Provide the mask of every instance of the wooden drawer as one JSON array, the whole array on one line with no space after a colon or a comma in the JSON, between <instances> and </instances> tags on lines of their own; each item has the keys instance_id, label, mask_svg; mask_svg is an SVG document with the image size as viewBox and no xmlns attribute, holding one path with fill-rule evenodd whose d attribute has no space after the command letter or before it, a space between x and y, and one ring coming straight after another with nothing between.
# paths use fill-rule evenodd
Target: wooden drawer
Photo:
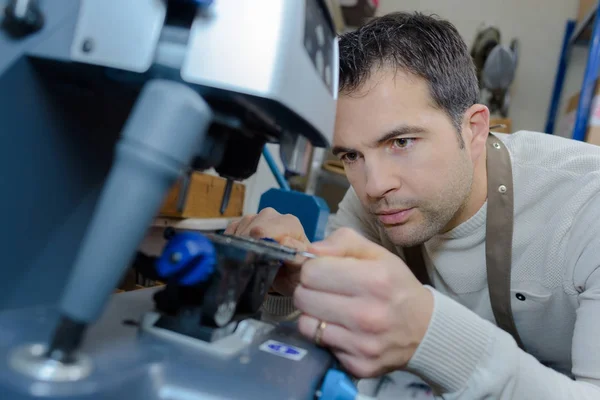
<instances>
[{"instance_id":1,"label":"wooden drawer","mask_svg":"<svg viewBox=\"0 0 600 400\"><path fill-rule=\"evenodd\" d=\"M220 177L202 173L193 173L189 181L187 194L183 194L181 190L182 186L181 181L174 185L167 195L158 216L163 217L186 218L218 218L237 217L242 216L244 203L245 187L242 183L234 183L231 193L229 202L224 214L219 213L226 183L226 179Z\"/></svg>"}]
</instances>

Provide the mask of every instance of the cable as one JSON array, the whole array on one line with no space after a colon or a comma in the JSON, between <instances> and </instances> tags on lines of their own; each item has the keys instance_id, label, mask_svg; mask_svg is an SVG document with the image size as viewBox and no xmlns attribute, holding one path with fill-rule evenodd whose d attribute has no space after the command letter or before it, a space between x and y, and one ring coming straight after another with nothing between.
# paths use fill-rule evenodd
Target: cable
<instances>
[{"instance_id":1,"label":"cable","mask_svg":"<svg viewBox=\"0 0 600 400\"><path fill-rule=\"evenodd\" d=\"M263 155L267 163L279 185L281 189L286 191L290 191L290 187L284 176L280 171L273 157L268 149L266 145L263 148Z\"/></svg>"}]
</instances>

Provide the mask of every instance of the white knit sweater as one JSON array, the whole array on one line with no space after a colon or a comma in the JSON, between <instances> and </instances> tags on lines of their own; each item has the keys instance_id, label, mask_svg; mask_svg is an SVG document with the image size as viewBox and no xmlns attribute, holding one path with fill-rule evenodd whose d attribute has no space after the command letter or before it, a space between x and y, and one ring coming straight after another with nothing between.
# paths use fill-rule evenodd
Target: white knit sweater
<instances>
[{"instance_id":1,"label":"white knit sweater","mask_svg":"<svg viewBox=\"0 0 600 400\"><path fill-rule=\"evenodd\" d=\"M600 398L600 147L535 132L521 131L510 135L496 134L506 145L511 155L514 185L515 215L511 286L512 309L516 325L527 352L521 351L510 335L495 326L488 292L485 262L485 226L487 203L470 219L446 234L436 236L426 243L426 262L434 287L434 313L425 337L409 364L409 370L430 383L444 395L444 399L472 399L583 400ZM330 228L351 227L402 257L402 251L390 242L371 216L364 212L355 193L349 189ZM360 381L361 392L383 399L402 399L403 385L395 385L406 372L399 371L386 377L387 384L381 385L381 378ZM271 300L265 306L276 314L288 313L291 309L276 304Z\"/></svg>"}]
</instances>

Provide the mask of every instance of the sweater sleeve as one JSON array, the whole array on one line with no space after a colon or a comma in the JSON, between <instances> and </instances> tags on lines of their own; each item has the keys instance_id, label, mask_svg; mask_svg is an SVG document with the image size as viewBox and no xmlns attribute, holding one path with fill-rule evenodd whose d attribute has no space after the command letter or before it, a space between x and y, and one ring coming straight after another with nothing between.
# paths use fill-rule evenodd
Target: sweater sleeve
<instances>
[{"instance_id":1,"label":"sweater sleeve","mask_svg":"<svg viewBox=\"0 0 600 400\"><path fill-rule=\"evenodd\" d=\"M596 317L600 311L600 302L596 295L596 300L582 306L578 311L578 321L573 346L575 355L579 348L589 350L573 367L573 371L586 370L586 375L576 375L574 380L541 364L537 359L521 350L510 335L453 300L430 288L434 295L434 312L427 333L408 366L408 370L420 376L440 393L444 394L444 399L485 399L492 398L502 400L585 400L600 399L600 364L598 360L600 349L597 333L600 326ZM597 292L600 287L600 273L598 273L592 290Z\"/></svg>"},{"instance_id":2,"label":"sweater sleeve","mask_svg":"<svg viewBox=\"0 0 600 400\"><path fill-rule=\"evenodd\" d=\"M475 399L580 400L600 399L600 275L600 204L598 200L588 202L573 221L566 246L565 287L576 299L576 318L571 349L572 363L571 378L543 365L535 358L519 348L512 336L451 299L430 288L434 295L434 312L425 337L408 365L408 369L420 376L442 392L446 400L459 398Z\"/></svg>"}]
</instances>

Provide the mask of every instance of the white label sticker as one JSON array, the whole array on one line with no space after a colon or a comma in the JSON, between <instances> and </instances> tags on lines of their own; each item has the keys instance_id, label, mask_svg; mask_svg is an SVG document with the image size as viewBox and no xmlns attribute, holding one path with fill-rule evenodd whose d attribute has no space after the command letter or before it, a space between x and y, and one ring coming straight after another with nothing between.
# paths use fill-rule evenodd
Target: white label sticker
<instances>
[{"instance_id":1,"label":"white label sticker","mask_svg":"<svg viewBox=\"0 0 600 400\"><path fill-rule=\"evenodd\" d=\"M280 342L273 340L268 340L262 344L259 348L261 350L281 357L296 361L300 361L308 352L304 349L293 346Z\"/></svg>"}]
</instances>

